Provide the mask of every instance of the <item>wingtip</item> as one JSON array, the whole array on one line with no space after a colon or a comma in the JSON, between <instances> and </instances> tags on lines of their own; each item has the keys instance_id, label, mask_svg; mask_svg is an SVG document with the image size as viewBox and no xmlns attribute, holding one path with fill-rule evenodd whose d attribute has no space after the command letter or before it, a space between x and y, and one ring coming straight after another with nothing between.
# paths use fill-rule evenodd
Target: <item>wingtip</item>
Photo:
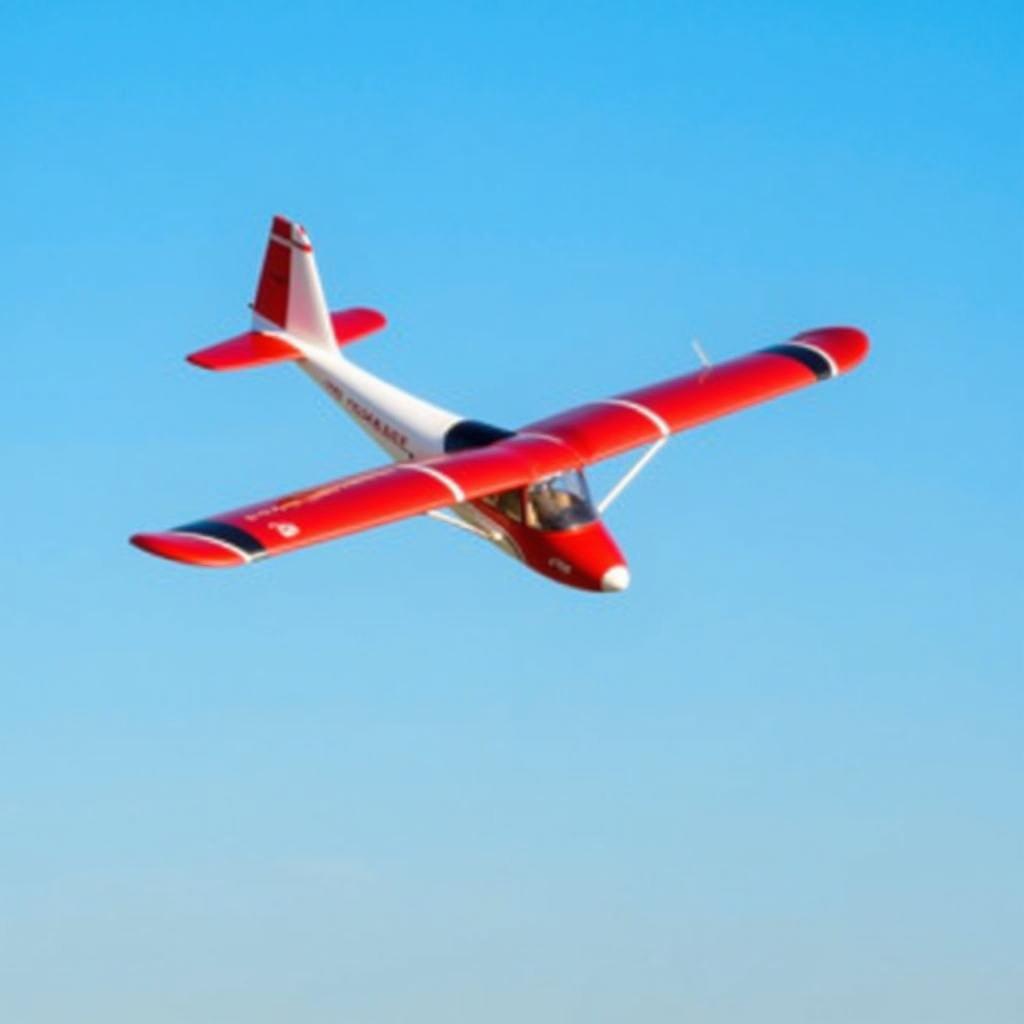
<instances>
[{"instance_id":1,"label":"wingtip","mask_svg":"<svg viewBox=\"0 0 1024 1024\"><path fill-rule=\"evenodd\" d=\"M158 533L136 533L128 539L132 545L150 555L185 564L209 568L226 568L244 564L248 560L235 550L217 542L203 537L172 532Z\"/></svg>"},{"instance_id":2,"label":"wingtip","mask_svg":"<svg viewBox=\"0 0 1024 1024\"><path fill-rule=\"evenodd\" d=\"M850 326L831 326L808 330L796 335L792 340L814 345L826 351L836 364L840 373L845 373L857 367L866 358L870 351L870 340L866 332L858 328Z\"/></svg>"}]
</instances>

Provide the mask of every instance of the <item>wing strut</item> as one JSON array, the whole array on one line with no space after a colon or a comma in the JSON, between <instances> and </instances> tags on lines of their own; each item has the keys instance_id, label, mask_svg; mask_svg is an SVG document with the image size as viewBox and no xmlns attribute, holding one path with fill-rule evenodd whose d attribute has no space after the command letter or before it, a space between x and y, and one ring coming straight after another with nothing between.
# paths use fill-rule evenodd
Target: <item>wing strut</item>
<instances>
[{"instance_id":1,"label":"wing strut","mask_svg":"<svg viewBox=\"0 0 1024 1024\"><path fill-rule=\"evenodd\" d=\"M597 510L602 515L642 470L654 457L668 441L668 436L662 436L644 451L642 455L620 479L597 505Z\"/></svg>"},{"instance_id":2,"label":"wing strut","mask_svg":"<svg viewBox=\"0 0 1024 1024\"><path fill-rule=\"evenodd\" d=\"M461 529L488 540L495 540L495 534L484 530L461 519L440 510L428 510L425 514L429 517L457 528Z\"/></svg>"}]
</instances>

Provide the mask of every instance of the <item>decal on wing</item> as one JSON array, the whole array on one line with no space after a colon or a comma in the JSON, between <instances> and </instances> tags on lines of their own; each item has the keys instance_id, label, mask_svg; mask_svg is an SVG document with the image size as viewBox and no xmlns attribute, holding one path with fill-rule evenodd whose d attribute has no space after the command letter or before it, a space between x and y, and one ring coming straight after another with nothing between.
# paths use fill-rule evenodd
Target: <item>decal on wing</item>
<instances>
[{"instance_id":1,"label":"decal on wing","mask_svg":"<svg viewBox=\"0 0 1024 1024\"><path fill-rule=\"evenodd\" d=\"M529 483L536 479L582 465L579 457L564 446L531 439L514 437L484 449L472 450L421 461L403 462L344 478L157 533L140 533L131 538L132 543L149 553L180 562L209 567L223 567L239 565Z\"/></svg>"}]
</instances>

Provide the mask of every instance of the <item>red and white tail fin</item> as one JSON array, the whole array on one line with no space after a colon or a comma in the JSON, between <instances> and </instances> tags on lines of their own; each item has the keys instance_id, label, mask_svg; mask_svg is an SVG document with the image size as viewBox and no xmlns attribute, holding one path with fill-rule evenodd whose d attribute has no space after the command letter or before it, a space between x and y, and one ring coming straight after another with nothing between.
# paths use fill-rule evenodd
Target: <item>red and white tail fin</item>
<instances>
[{"instance_id":1,"label":"red and white tail fin","mask_svg":"<svg viewBox=\"0 0 1024 1024\"><path fill-rule=\"evenodd\" d=\"M278 215L274 217L254 302L252 330L190 354L187 358L191 363L210 370L236 370L309 357L311 348L331 353L386 326L386 318L377 311L359 307L328 313L308 236L302 227Z\"/></svg>"},{"instance_id":2,"label":"red and white tail fin","mask_svg":"<svg viewBox=\"0 0 1024 1024\"><path fill-rule=\"evenodd\" d=\"M253 308L253 329L257 331L280 330L304 343L331 351L337 350L335 336L321 286L309 237L303 227L277 215L273 220Z\"/></svg>"}]
</instances>

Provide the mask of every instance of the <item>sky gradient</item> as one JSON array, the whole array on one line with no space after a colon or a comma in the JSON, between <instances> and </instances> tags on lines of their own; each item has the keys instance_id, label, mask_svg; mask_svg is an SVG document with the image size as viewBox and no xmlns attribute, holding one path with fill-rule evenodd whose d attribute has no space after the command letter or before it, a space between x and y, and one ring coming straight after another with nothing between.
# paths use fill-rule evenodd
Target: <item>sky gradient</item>
<instances>
[{"instance_id":1,"label":"sky gradient","mask_svg":"<svg viewBox=\"0 0 1024 1024\"><path fill-rule=\"evenodd\" d=\"M8 11L0 106L4 137L6 383L0 418L4 604L0 648L0 1017L20 1024L220 1022L680 1022L1011 1024L1024 1013L1024 734L1022 405L1024 296L1024 17L1019 4L437 4L63 4ZM243 330L271 214L309 227L330 304L377 306L392 324L352 352L369 369L467 415L514 427L560 408L674 375L694 365L690 337L722 359L825 323L854 323L871 333L873 355L855 374L677 438L608 515L634 574L627 594L596 597L553 586L470 537L419 519L235 572L198 572L140 556L125 538L368 467L381 460L369 441L291 367L217 376L186 366L184 353Z\"/></svg>"}]
</instances>

